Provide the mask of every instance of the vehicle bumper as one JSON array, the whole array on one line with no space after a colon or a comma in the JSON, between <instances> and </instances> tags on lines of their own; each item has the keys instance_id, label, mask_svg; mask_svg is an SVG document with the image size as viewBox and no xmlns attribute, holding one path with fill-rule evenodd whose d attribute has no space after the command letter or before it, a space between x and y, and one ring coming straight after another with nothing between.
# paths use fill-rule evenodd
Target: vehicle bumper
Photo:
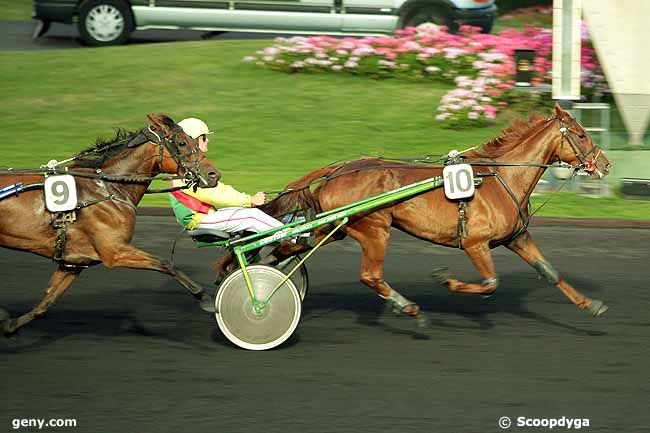
<instances>
[{"instance_id":1,"label":"vehicle bumper","mask_svg":"<svg viewBox=\"0 0 650 433\"><path fill-rule=\"evenodd\" d=\"M497 13L497 9L496 5L492 5L486 8L468 9L454 9L452 20L460 25L468 25L480 27L486 31L490 31L496 19Z\"/></svg>"},{"instance_id":2,"label":"vehicle bumper","mask_svg":"<svg viewBox=\"0 0 650 433\"><path fill-rule=\"evenodd\" d=\"M34 9L32 18L47 22L57 22L69 24L73 22L73 18L76 13L76 7L75 3L67 3L51 1L52 2L46 2L34 1Z\"/></svg>"}]
</instances>

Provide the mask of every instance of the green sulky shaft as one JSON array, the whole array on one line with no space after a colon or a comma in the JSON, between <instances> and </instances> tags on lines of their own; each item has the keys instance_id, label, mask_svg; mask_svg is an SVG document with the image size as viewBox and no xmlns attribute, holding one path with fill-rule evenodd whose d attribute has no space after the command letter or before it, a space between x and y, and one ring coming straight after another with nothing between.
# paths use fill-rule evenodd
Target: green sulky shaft
<instances>
[{"instance_id":1,"label":"green sulky shaft","mask_svg":"<svg viewBox=\"0 0 650 433\"><path fill-rule=\"evenodd\" d=\"M389 203L414 196L421 193L441 186L443 183L442 177L436 176L375 196L357 201L349 204L317 215L315 220L299 225L291 227L284 226L275 230L274 234L241 246L243 252L254 250L264 246L301 233L310 231L333 222L356 214L375 209Z\"/></svg>"}]
</instances>

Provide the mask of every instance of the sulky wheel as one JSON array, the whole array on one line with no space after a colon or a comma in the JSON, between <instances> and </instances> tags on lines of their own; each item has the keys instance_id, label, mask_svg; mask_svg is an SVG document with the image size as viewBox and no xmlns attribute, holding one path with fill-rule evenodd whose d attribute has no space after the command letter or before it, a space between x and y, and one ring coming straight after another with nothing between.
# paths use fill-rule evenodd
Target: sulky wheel
<instances>
[{"instance_id":1,"label":"sulky wheel","mask_svg":"<svg viewBox=\"0 0 650 433\"><path fill-rule=\"evenodd\" d=\"M288 339L294 332L299 322L301 311L301 300L297 289L291 280L286 281L271 298L268 304L256 314L245 280L242 270L238 269L229 275L220 285L215 302L217 323L223 334L234 344L245 349L254 350L266 350L276 347ZM263 265L250 265L247 269L257 301L262 302L268 295L286 275L274 267Z\"/></svg>"},{"instance_id":2,"label":"sulky wheel","mask_svg":"<svg viewBox=\"0 0 650 433\"><path fill-rule=\"evenodd\" d=\"M309 279L307 269L304 262L297 271L290 277L297 289L301 299L303 302L309 285ZM280 263L275 267L285 274L287 274L298 264L301 259L299 256L294 256Z\"/></svg>"}]
</instances>

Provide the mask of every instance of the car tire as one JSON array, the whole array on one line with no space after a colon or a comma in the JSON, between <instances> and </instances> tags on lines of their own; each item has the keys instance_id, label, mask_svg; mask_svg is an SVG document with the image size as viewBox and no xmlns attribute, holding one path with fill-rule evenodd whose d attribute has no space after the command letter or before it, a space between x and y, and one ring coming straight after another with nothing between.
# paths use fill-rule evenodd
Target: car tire
<instances>
[{"instance_id":1,"label":"car tire","mask_svg":"<svg viewBox=\"0 0 650 433\"><path fill-rule=\"evenodd\" d=\"M428 24L433 24L438 26L442 25L446 26L450 32L454 32L458 31L458 25L451 20L448 14L446 14L442 9L431 7L428 7L416 10L405 20L405 27L416 27L425 26Z\"/></svg>"},{"instance_id":2,"label":"car tire","mask_svg":"<svg viewBox=\"0 0 650 433\"><path fill-rule=\"evenodd\" d=\"M81 5L79 9L78 29L83 43L89 46L103 46L124 44L128 39L131 33L134 29L134 19L129 5L125 2L121 0L86 0Z\"/></svg>"},{"instance_id":3,"label":"car tire","mask_svg":"<svg viewBox=\"0 0 650 433\"><path fill-rule=\"evenodd\" d=\"M480 24L481 32L487 34L491 33L494 24L494 20L492 20L487 23Z\"/></svg>"}]
</instances>

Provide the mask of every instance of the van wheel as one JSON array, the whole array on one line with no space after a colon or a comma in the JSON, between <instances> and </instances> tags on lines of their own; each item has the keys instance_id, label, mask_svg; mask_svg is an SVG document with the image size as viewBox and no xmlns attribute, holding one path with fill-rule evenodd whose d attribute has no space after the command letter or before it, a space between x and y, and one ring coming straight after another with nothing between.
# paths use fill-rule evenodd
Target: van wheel
<instances>
[{"instance_id":1,"label":"van wheel","mask_svg":"<svg viewBox=\"0 0 650 433\"><path fill-rule=\"evenodd\" d=\"M83 2L79 10L78 29L83 43L90 46L98 46L117 45L125 43L128 39L130 34L134 29L134 20L129 5L121 0L88 0Z\"/></svg>"},{"instance_id":2,"label":"van wheel","mask_svg":"<svg viewBox=\"0 0 650 433\"><path fill-rule=\"evenodd\" d=\"M421 27L425 28L433 25L438 26L442 25L447 26L450 32L456 32L458 29L458 25L450 20L449 16L443 10L436 8L424 8L414 11L405 22L404 27Z\"/></svg>"}]
</instances>

